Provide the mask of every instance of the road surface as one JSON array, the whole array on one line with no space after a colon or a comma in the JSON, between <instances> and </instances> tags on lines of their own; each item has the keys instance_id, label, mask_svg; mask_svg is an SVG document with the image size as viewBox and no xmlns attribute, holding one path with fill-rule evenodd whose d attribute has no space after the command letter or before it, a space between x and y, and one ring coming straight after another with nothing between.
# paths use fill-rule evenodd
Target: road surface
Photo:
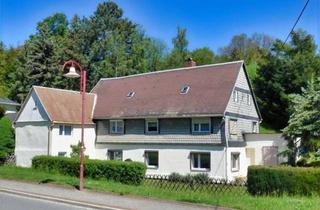
<instances>
[{"instance_id":1,"label":"road surface","mask_svg":"<svg viewBox=\"0 0 320 210\"><path fill-rule=\"evenodd\" d=\"M0 210L88 210L93 208L86 208L72 205L50 201L34 198L27 197L19 195L16 195L8 193L0 192Z\"/></svg>"}]
</instances>

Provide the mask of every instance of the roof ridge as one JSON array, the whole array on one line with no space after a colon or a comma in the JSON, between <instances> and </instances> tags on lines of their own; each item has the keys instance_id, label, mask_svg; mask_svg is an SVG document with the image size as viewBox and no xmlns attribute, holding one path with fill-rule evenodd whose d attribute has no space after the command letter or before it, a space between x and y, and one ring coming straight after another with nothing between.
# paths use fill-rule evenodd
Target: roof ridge
<instances>
[{"instance_id":1,"label":"roof ridge","mask_svg":"<svg viewBox=\"0 0 320 210\"><path fill-rule=\"evenodd\" d=\"M122 79L134 77L148 75L164 73L169 72L185 70L189 70L199 68L203 68L217 66L233 64L238 63L244 63L244 60L238 60L236 61L226 62L220 63L210 64L198 66L189 67L185 67L170 69L163 70L157 71L148 72L144 73L136 74L125 76L120 77L104 78L100 78L100 79L97 84L101 81L112 80Z\"/></svg>"},{"instance_id":2,"label":"roof ridge","mask_svg":"<svg viewBox=\"0 0 320 210\"><path fill-rule=\"evenodd\" d=\"M62 91L74 93L80 93L80 91L69 90L57 88L47 87L34 85L31 87L36 88L51 89L53 90ZM96 95L95 93L87 92L85 93L87 94L91 94L89 95L93 94L91 95Z\"/></svg>"}]
</instances>

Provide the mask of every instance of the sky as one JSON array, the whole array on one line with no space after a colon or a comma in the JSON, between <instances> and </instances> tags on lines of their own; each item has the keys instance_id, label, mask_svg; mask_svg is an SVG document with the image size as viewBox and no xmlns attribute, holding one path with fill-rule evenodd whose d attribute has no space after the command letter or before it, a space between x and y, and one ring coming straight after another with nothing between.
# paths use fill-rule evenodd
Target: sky
<instances>
[{"instance_id":1,"label":"sky","mask_svg":"<svg viewBox=\"0 0 320 210\"><path fill-rule=\"evenodd\" d=\"M141 26L149 36L159 39L165 42L169 48L172 47L172 39L176 34L176 28L179 26L187 29L187 35L190 50L206 46L217 52L218 49L228 44L233 35L244 33L250 35L255 32L268 34L275 38L285 39L304 5L307 0L197 0L114 0L124 11L124 16ZM65 13L69 20L76 14L80 16L88 16L92 15L101 0L0 0L0 41L4 42L6 46L10 46L15 47L23 44L31 34L35 33L37 23L46 17L58 12ZM320 0L311 0L297 27L305 30L309 33L313 35L318 45L320 44L320 19Z\"/></svg>"}]
</instances>

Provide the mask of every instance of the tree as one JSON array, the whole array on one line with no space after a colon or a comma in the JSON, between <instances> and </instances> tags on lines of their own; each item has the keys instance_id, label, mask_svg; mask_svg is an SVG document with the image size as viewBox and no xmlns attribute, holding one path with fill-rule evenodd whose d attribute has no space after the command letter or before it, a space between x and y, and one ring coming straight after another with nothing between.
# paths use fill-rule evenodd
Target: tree
<instances>
[{"instance_id":1,"label":"tree","mask_svg":"<svg viewBox=\"0 0 320 210\"><path fill-rule=\"evenodd\" d=\"M311 155L308 153L314 153L320 151L320 111L320 77L315 80L311 80L311 81L306 88L302 88L302 94L294 94L290 95L290 105L292 114L291 114L288 122L288 126L284 130L284 134L289 142L289 144L291 151L290 161L294 166L296 153L298 152L297 145L295 141L300 138L300 151L302 151L302 155ZM320 156L319 159L320 162Z\"/></svg>"},{"instance_id":2,"label":"tree","mask_svg":"<svg viewBox=\"0 0 320 210\"><path fill-rule=\"evenodd\" d=\"M198 65L212 64L215 63L215 56L214 52L207 47L202 47L204 48L199 48L194 50L191 52L191 56L193 59L197 64Z\"/></svg>"},{"instance_id":3,"label":"tree","mask_svg":"<svg viewBox=\"0 0 320 210\"><path fill-rule=\"evenodd\" d=\"M173 68L182 67L184 64L184 62L187 57L189 53L188 48L188 41L186 35L187 30L183 28L178 27L177 29L177 33L176 37L173 38L172 41L174 47L173 48L169 55L168 54L165 60L165 67L168 68Z\"/></svg>"},{"instance_id":4,"label":"tree","mask_svg":"<svg viewBox=\"0 0 320 210\"><path fill-rule=\"evenodd\" d=\"M4 162L8 156L14 153L14 145L15 147L14 138L14 133L11 122L7 117L4 117L0 118L0 164Z\"/></svg>"},{"instance_id":5,"label":"tree","mask_svg":"<svg viewBox=\"0 0 320 210\"><path fill-rule=\"evenodd\" d=\"M302 31L298 31L291 34L291 42L284 45L282 41L276 40L274 43L270 53L268 53L267 58L268 62L262 65L257 72L257 77L254 82L255 92L257 96L259 105L264 121L265 122L274 128L279 130L287 126L289 116L288 106L289 100L288 95L293 93L300 94L301 92L301 87L306 87L307 83L311 78L312 76L319 77L320 69L319 56L315 53L316 46L311 35L309 35Z\"/></svg>"}]
</instances>

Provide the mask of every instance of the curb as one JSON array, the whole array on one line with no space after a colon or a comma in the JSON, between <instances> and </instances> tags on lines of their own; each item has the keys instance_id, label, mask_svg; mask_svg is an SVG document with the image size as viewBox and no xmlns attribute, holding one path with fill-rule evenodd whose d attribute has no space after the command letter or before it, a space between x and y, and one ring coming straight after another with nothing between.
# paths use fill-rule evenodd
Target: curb
<instances>
[{"instance_id":1,"label":"curb","mask_svg":"<svg viewBox=\"0 0 320 210\"><path fill-rule=\"evenodd\" d=\"M73 200L61 198L60 197L48 196L40 194L26 192L15 190L8 189L4 188L0 188L0 192L5 192L3 193L18 195L22 196L27 197L38 199L51 201L61 203L73 205L81 207L85 207L89 208L105 210L128 210L130 209L118 208L120 207L109 206L98 204L91 203L79 201L77 200Z\"/></svg>"}]
</instances>

